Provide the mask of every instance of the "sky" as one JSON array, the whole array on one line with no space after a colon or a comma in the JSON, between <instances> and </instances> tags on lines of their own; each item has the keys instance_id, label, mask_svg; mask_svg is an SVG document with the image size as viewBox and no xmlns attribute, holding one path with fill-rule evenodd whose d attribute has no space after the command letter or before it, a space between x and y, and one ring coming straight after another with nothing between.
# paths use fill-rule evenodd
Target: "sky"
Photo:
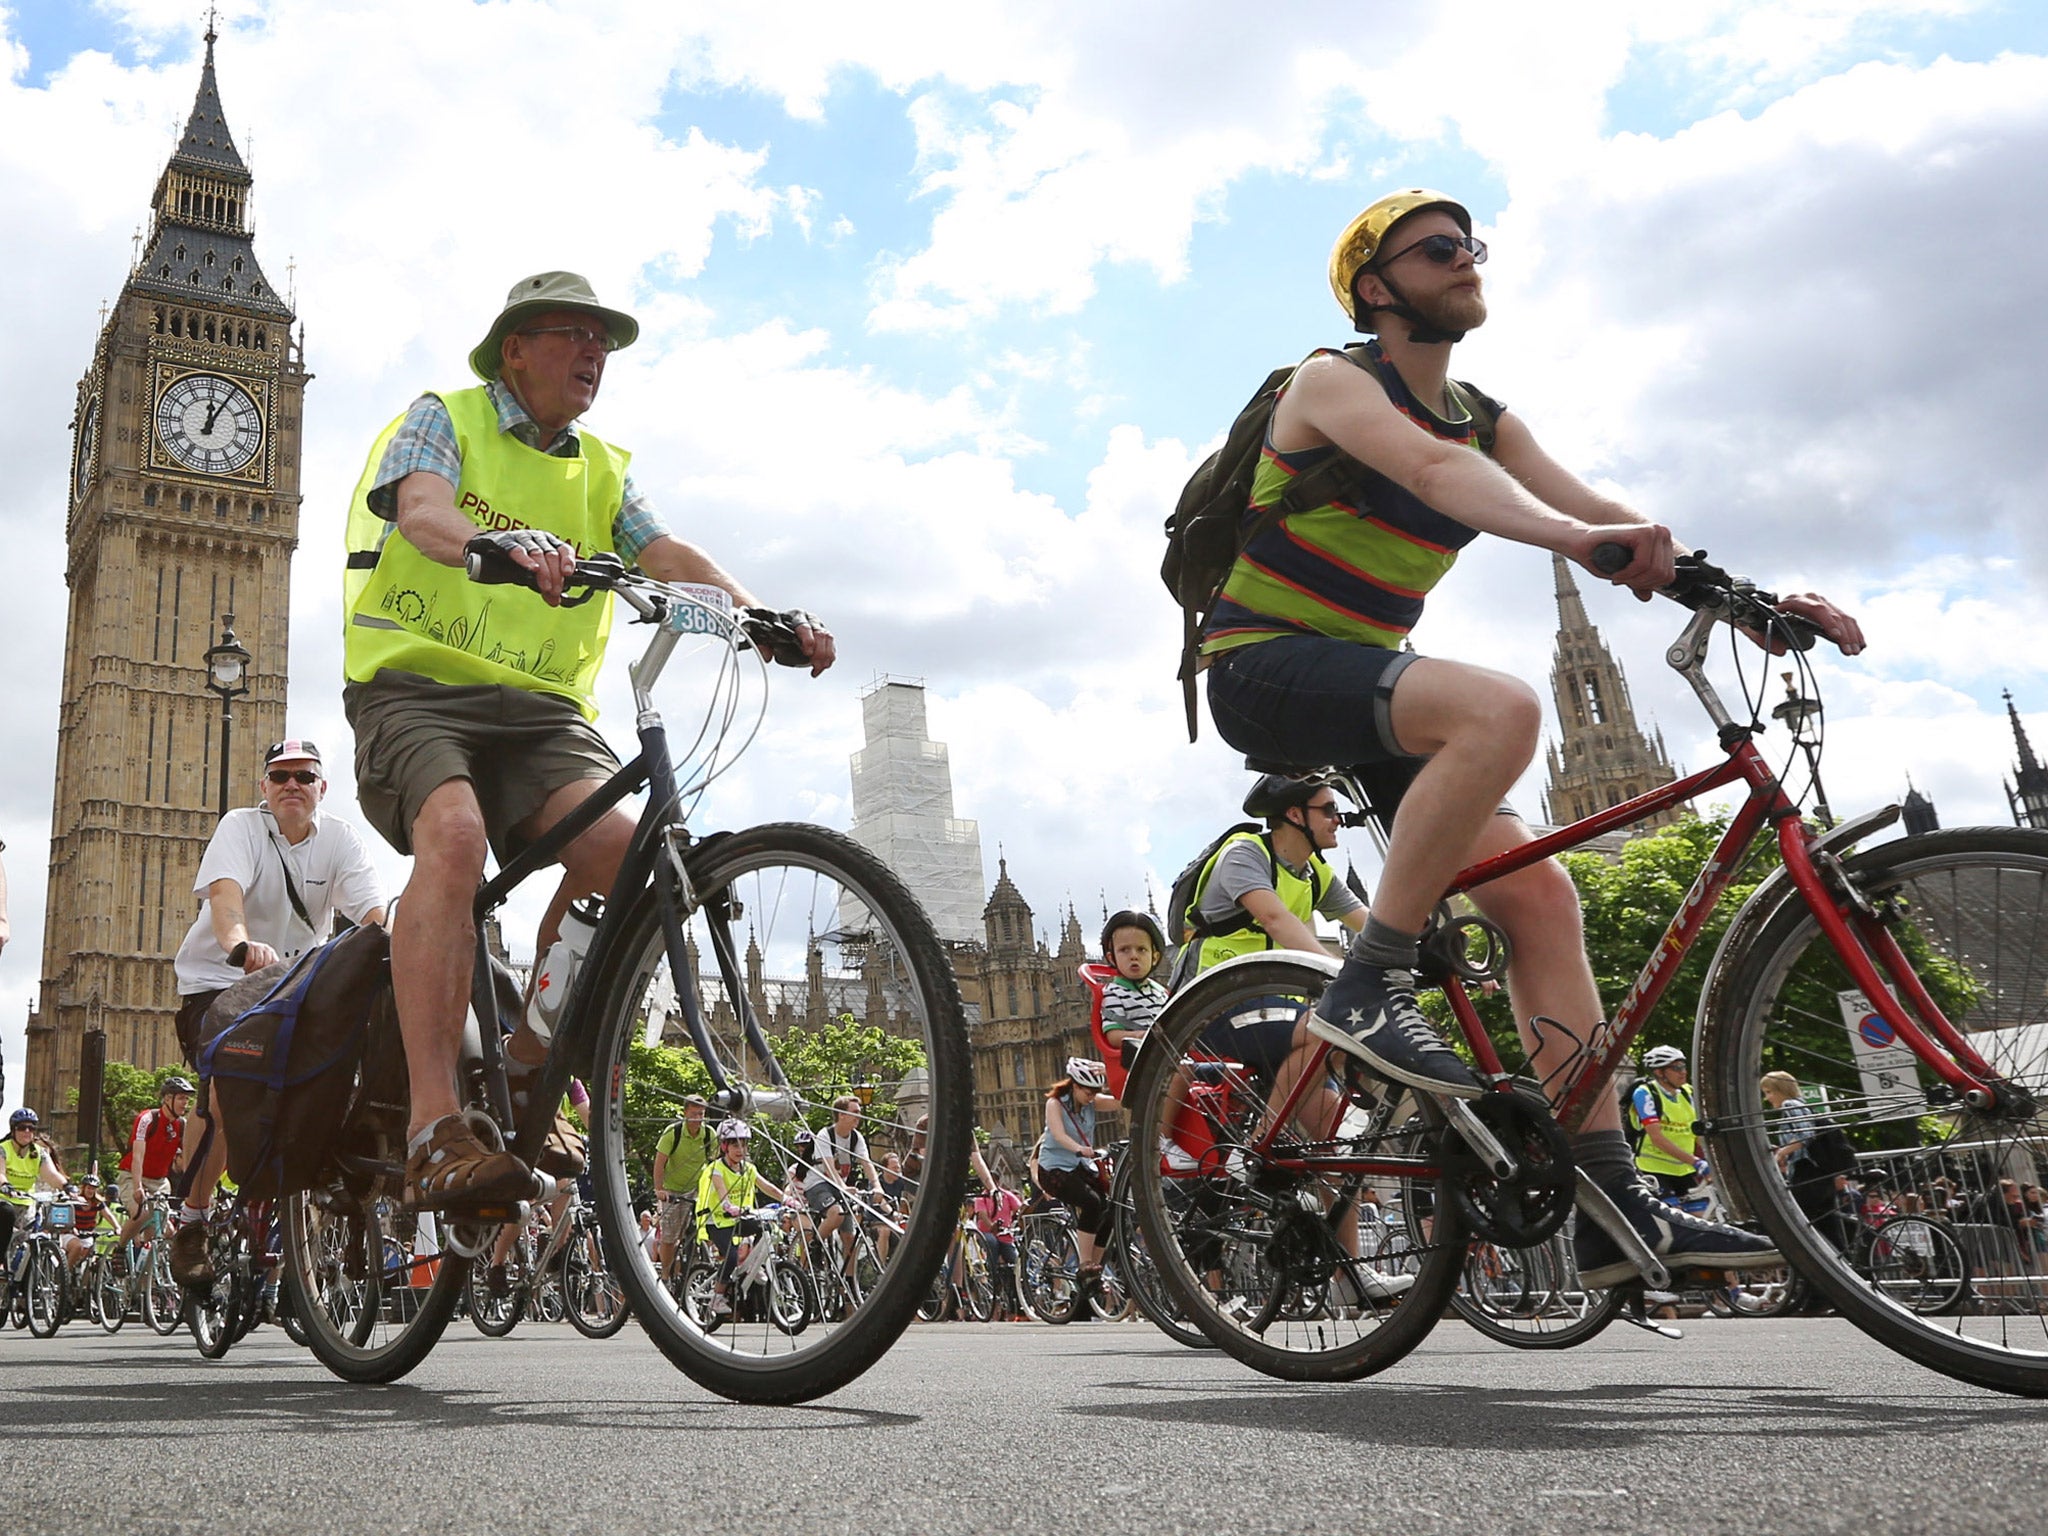
<instances>
[{"instance_id":1,"label":"sky","mask_svg":"<svg viewBox=\"0 0 2048 1536\"><path fill-rule=\"evenodd\" d=\"M2040 252L2048 222L2048 9L2022 0L1747 0L1221 4L1221 0L712 4L646 0L228 0L215 56L227 119L253 169L256 252L275 282L293 275L311 370L289 667L291 729L330 746L333 812L354 814L340 695L339 578L344 505L371 439L419 390L468 384L464 360L519 276L566 267L641 320L641 341L613 357L590 426L633 450L635 476L672 521L772 604L811 608L838 634L841 663L823 679L776 675L759 739L699 808L705 828L791 816L846 827L862 691L883 674L925 682L932 736L949 745L957 815L979 820L991 882L999 849L1045 930L1072 904L1091 935L1105 906L1142 905L1236 810L1248 776L1210 728L1188 745L1175 680L1179 615L1157 580L1162 523L1182 484L1268 370L1349 334L1323 277L1335 235L1373 197L1415 183L1459 196L1490 243L1488 323L1459 347L1452 370L1508 403L1557 459L1771 588L1824 591L1862 618L1871 650L1817 662L1828 718L1827 788L1838 813L1898 799L1910 774L1949 825L2007 821L2005 688L2048 743L2048 656L2037 617L2048 576L2048 436L2028 424L2048 373ZM26 1009L38 986L65 604L63 527L74 389L198 83L205 15L194 0L17 0L0 11L0 240L12 353L0 380L0 533L23 580L9 600L0 806L14 937L0 956L0 1052L17 1093ZM1482 539L1432 597L1415 646L1546 682L1556 612L1545 551ZM1659 658L1679 618L1582 577L1589 611L1628 671L1637 711L1688 767L1714 755L1708 722ZM616 742L629 738L622 629L601 698ZM683 671L661 701L679 726L704 704ZM513 908L513 948L530 947L531 911ZM406 862L378 847L394 890Z\"/></svg>"}]
</instances>

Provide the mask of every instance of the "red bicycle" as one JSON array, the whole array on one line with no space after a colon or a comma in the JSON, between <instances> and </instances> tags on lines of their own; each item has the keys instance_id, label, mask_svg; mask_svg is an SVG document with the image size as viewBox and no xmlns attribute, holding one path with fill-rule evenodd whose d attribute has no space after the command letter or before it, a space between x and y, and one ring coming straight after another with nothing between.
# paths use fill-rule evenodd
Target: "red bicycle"
<instances>
[{"instance_id":1,"label":"red bicycle","mask_svg":"<svg viewBox=\"0 0 2048 1536\"><path fill-rule=\"evenodd\" d=\"M1605 1197L1572 1167L1564 1131L1583 1123L1721 899L1765 837L1781 860L1728 924L1702 992L1693 1052L1705 1139L1725 1205L1760 1224L1806 1279L1870 1336L1936 1371L2006 1392L2048 1396L2048 1278L2023 1267L1946 1317L1915 1312L1854 1265L1805 1213L1774 1152L1794 1129L1764 1109L1758 1081L1776 1070L1798 1078L1812 1110L1930 1208L1953 1211L1958 1232L1997 1219L2002 1182L2038 1183L2048 1143L2048 832L2011 828L1950 829L1859 847L1900 817L1893 805L1824 830L1808 824L1760 748L1762 691L1734 718L1705 672L1710 642L1723 624L1807 650L1816 633L1751 584L1690 556L1667 594L1694 611L1667 655L1717 727L1723 760L1460 873L1449 898L1730 785L1749 793L1624 998L1545 1085L1509 1073L1489 1040L1466 989L1502 974L1509 960L1498 930L1445 904L1424 944L1423 982L1442 986L1459 1033L1493 1092L1469 1102L1422 1095L1324 1047L1284 1094L1215 1048L1232 1024L1310 1006L1337 971L1335 960L1288 950L1238 958L1205 973L1175 996L1155 1023L1126 1087L1133 1146L1152 1147L1166 1130L1196 1159L1193 1172L1133 1161L1136 1212L1162 1281L1205 1334L1251 1367L1287 1379L1348 1380L1384 1370L1417 1345L1449 1305L1471 1237L1518 1249L1546 1242L1571 1212L1606 1229L1654 1288L1670 1279ZM1404 1243L1359 1258L1353 1213L1368 1188L1399 1216ZM1357 775L1335 771L1337 786L1363 807Z\"/></svg>"}]
</instances>

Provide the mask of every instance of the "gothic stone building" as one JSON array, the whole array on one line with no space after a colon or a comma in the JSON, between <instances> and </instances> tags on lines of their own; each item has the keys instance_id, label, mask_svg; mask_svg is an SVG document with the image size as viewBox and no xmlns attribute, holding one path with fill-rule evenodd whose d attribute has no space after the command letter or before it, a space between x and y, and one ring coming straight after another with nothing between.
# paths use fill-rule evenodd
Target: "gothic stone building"
<instances>
[{"instance_id":1,"label":"gothic stone building","mask_svg":"<svg viewBox=\"0 0 2048 1536\"><path fill-rule=\"evenodd\" d=\"M244 804L254 795L265 745L285 732L289 564L298 528L303 351L290 340L294 313L257 264L249 208L252 178L235 146L220 103L210 29L197 96L181 139L156 183L144 251L106 317L78 386L67 526L67 620L40 1003L29 1015L26 1096L66 1137L84 1033L103 1028L108 1056L149 1068L175 1060L173 955L196 911L191 882L216 820L222 749L219 699L208 691L205 654L225 613L255 659L236 716L228 781Z\"/></svg>"},{"instance_id":2,"label":"gothic stone building","mask_svg":"<svg viewBox=\"0 0 2048 1536\"><path fill-rule=\"evenodd\" d=\"M1660 732L1646 734L1638 724L1624 675L1595 626L1590 623L1567 562L1553 555L1559 618L1551 683L1562 737L1546 748L1545 819L1554 826L1570 823L1673 781L1677 776L1668 760ZM1678 814L1671 811L1637 824L1646 829L1672 823Z\"/></svg>"}]
</instances>

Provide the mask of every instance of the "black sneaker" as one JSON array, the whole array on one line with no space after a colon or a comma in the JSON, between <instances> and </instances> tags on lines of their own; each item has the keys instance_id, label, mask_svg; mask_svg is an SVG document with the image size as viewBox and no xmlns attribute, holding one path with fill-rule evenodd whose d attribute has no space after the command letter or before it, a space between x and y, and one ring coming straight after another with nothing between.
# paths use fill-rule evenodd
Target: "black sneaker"
<instances>
[{"instance_id":1,"label":"black sneaker","mask_svg":"<svg viewBox=\"0 0 2048 1536\"><path fill-rule=\"evenodd\" d=\"M1718 1271L1737 1271L1782 1266L1785 1259L1764 1237L1693 1216L1663 1202L1648 1183L1634 1183L1607 1192L1653 1254L1669 1269L1701 1268ZM1613 1238L1582 1214L1577 1225L1576 1250L1581 1279L1589 1288L1604 1288L1638 1278L1636 1267L1623 1256Z\"/></svg>"},{"instance_id":2,"label":"black sneaker","mask_svg":"<svg viewBox=\"0 0 2048 1536\"><path fill-rule=\"evenodd\" d=\"M1484 1084L1436 1030L1419 1008L1412 973L1405 969L1383 969L1348 961L1308 1017L1309 1034L1360 1058L1392 1080L1429 1092L1474 1099L1487 1092Z\"/></svg>"}]
</instances>

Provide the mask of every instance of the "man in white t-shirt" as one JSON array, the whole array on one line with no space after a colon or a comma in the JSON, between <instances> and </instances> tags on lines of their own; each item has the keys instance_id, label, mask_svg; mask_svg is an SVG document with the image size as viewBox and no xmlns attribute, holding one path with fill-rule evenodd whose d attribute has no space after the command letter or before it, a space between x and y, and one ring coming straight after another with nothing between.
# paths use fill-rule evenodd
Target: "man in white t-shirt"
<instances>
[{"instance_id":1,"label":"man in white t-shirt","mask_svg":"<svg viewBox=\"0 0 2048 1536\"><path fill-rule=\"evenodd\" d=\"M860 1206L853 1190L857 1182L864 1184L870 1204L881 1202L880 1182L859 1125L863 1110L859 1099L851 1094L834 1099L834 1120L814 1135L814 1161L805 1178L804 1193L821 1238L828 1239L838 1233L845 1269L851 1274Z\"/></svg>"},{"instance_id":2,"label":"man in white t-shirt","mask_svg":"<svg viewBox=\"0 0 2048 1536\"><path fill-rule=\"evenodd\" d=\"M177 1022L180 1045L195 1068L202 1042L198 1034L207 1009L221 992L246 976L325 941L337 912L357 923L382 923L386 906L366 847L353 827L319 811L326 787L320 752L310 740L286 739L267 749L260 806L231 810L223 817L202 858L193 889L202 899L201 910L173 960L182 1001ZM198 1158L172 1240L172 1269L181 1284L196 1288L211 1284L203 1221L226 1161L226 1141L201 1125L212 1116L211 1084L204 1085L204 1105L187 1123L184 1145Z\"/></svg>"}]
</instances>

